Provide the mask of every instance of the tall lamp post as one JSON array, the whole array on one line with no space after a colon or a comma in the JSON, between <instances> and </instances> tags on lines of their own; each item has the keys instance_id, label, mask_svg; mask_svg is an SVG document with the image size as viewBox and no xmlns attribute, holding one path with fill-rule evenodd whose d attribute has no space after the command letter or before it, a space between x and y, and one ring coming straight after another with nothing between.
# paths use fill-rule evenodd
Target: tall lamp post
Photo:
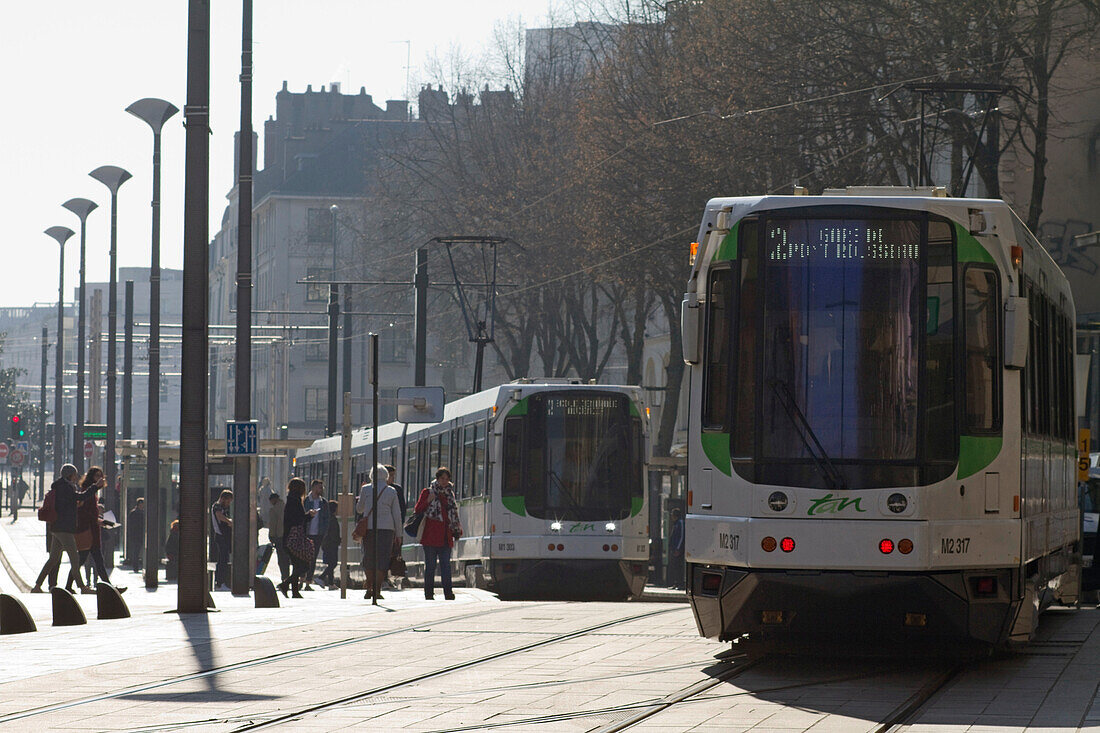
<instances>
[{"instance_id":1,"label":"tall lamp post","mask_svg":"<svg viewBox=\"0 0 1100 733\"><path fill-rule=\"evenodd\" d=\"M56 240L60 247L59 268L58 320L56 338L55 388L53 466L54 473L59 475L63 459L63 437L64 431L62 406L63 390L64 332L64 247L66 242L74 233L70 228L55 225L44 232Z\"/></svg>"},{"instance_id":2,"label":"tall lamp post","mask_svg":"<svg viewBox=\"0 0 1100 733\"><path fill-rule=\"evenodd\" d=\"M108 496L115 497L113 490L116 485L117 471L116 451L117 421L116 405L117 401L117 303L118 299L117 286L117 196L120 186L131 178L131 173L117 166L107 165L92 170L89 175L109 189L111 196L109 268L108 343L107 376L107 398L106 421L107 430L105 463L106 467L107 485L112 491L108 491ZM118 512L120 507L113 507Z\"/></svg>"},{"instance_id":3,"label":"tall lamp post","mask_svg":"<svg viewBox=\"0 0 1100 733\"><path fill-rule=\"evenodd\" d=\"M161 555L160 530L161 516L159 474L160 339L160 194L161 134L164 123L178 112L178 108L163 99L143 98L126 107L126 111L148 124L153 131L153 169L151 206L152 212L152 225L150 279L150 318L148 356L148 417L146 487L146 554L145 583L147 588L154 589L158 586L159 559Z\"/></svg>"},{"instance_id":4,"label":"tall lamp post","mask_svg":"<svg viewBox=\"0 0 1100 733\"><path fill-rule=\"evenodd\" d=\"M74 198L64 202L63 207L77 215L80 220L80 244L78 325L77 346L78 361L77 368L77 386L75 423L76 427L73 449L73 463L79 469L83 469L84 402L85 396L85 326L86 322L85 309L86 222L87 216L98 207L96 203L84 198Z\"/></svg>"}]
</instances>

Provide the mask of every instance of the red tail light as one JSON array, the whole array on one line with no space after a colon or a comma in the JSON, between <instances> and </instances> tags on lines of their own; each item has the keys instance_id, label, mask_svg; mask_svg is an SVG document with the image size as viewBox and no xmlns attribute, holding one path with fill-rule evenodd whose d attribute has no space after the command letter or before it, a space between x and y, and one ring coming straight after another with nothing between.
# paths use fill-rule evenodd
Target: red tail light
<instances>
[{"instance_id":1,"label":"red tail light","mask_svg":"<svg viewBox=\"0 0 1100 733\"><path fill-rule=\"evenodd\" d=\"M722 576L718 574L704 573L702 576L701 587L704 592L716 594L719 590L721 585Z\"/></svg>"},{"instance_id":2,"label":"red tail light","mask_svg":"<svg viewBox=\"0 0 1100 733\"><path fill-rule=\"evenodd\" d=\"M780 542L780 549L784 552L788 553L793 551L795 547L795 541L789 537L784 537Z\"/></svg>"},{"instance_id":3,"label":"red tail light","mask_svg":"<svg viewBox=\"0 0 1100 733\"><path fill-rule=\"evenodd\" d=\"M975 579L975 590L978 595L992 595L996 594L996 577L987 576L985 577L979 577Z\"/></svg>"}]
</instances>

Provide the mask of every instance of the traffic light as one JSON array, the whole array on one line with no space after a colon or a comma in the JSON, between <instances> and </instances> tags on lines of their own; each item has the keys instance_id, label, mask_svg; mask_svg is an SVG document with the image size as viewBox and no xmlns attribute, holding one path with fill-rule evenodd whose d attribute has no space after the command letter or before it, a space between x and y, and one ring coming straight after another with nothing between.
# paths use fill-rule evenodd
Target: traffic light
<instances>
[{"instance_id":1,"label":"traffic light","mask_svg":"<svg viewBox=\"0 0 1100 733\"><path fill-rule=\"evenodd\" d=\"M23 440L26 436L26 430L24 422L20 414L17 413L10 416L10 435L13 440Z\"/></svg>"}]
</instances>

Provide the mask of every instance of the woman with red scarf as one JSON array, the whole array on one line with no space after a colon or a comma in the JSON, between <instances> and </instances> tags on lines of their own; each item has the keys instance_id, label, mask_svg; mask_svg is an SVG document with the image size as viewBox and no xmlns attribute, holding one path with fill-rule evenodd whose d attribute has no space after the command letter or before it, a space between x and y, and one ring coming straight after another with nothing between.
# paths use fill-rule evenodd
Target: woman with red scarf
<instances>
[{"instance_id":1,"label":"woman with red scarf","mask_svg":"<svg viewBox=\"0 0 1100 733\"><path fill-rule=\"evenodd\" d=\"M457 502L451 482L451 473L447 467L440 467L435 474L436 478L429 487L422 490L414 508L414 513L423 513L421 542L425 556L424 585L425 599L432 600L434 596L434 580L436 565L440 566L440 575L445 599L454 600L451 569L451 551L455 541L462 536L462 528L459 520Z\"/></svg>"}]
</instances>

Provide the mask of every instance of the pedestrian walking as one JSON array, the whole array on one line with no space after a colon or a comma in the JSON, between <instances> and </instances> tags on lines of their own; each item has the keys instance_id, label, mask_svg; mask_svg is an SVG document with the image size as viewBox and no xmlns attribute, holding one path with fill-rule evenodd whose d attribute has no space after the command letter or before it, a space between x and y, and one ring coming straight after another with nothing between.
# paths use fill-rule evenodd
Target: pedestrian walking
<instances>
[{"instance_id":1,"label":"pedestrian walking","mask_svg":"<svg viewBox=\"0 0 1100 733\"><path fill-rule=\"evenodd\" d=\"M338 562L341 535L339 523L336 518L338 511L338 503L331 499L328 503L328 512L330 519L321 542L322 556L325 568L319 578L322 585L335 588L334 575L336 566Z\"/></svg>"},{"instance_id":2,"label":"pedestrian walking","mask_svg":"<svg viewBox=\"0 0 1100 733\"><path fill-rule=\"evenodd\" d=\"M179 520L177 519L172 521L165 544L166 568L166 582L178 581L179 567Z\"/></svg>"},{"instance_id":3,"label":"pedestrian walking","mask_svg":"<svg viewBox=\"0 0 1100 733\"><path fill-rule=\"evenodd\" d=\"M143 547L145 534L145 519L144 498L138 497L135 502L127 517L126 530L126 548L129 565L135 573L142 570Z\"/></svg>"},{"instance_id":4,"label":"pedestrian walking","mask_svg":"<svg viewBox=\"0 0 1100 733\"><path fill-rule=\"evenodd\" d=\"M402 517L396 491L386 483L389 474L385 466L377 465L370 475L371 483L362 486L356 504L356 511L364 516L357 525L356 534L361 537L363 564L367 587L365 598L381 598L381 589L390 565L390 561L395 547L400 548L400 532L402 528ZM377 506L377 522L371 510Z\"/></svg>"},{"instance_id":5,"label":"pedestrian walking","mask_svg":"<svg viewBox=\"0 0 1100 733\"><path fill-rule=\"evenodd\" d=\"M226 489L221 491L219 498L211 505L210 514L212 533L216 559L215 580L215 591L229 591L229 561L232 544L232 519L230 515L230 510L234 493L230 490Z\"/></svg>"},{"instance_id":6,"label":"pedestrian walking","mask_svg":"<svg viewBox=\"0 0 1100 733\"><path fill-rule=\"evenodd\" d=\"M20 490L21 479L13 479L8 485L7 490L9 505L9 514L12 518L11 523L15 523L18 518L18 511L21 505L22 497Z\"/></svg>"},{"instance_id":7,"label":"pedestrian walking","mask_svg":"<svg viewBox=\"0 0 1100 733\"><path fill-rule=\"evenodd\" d=\"M315 560L314 546L306 534L308 516L303 503L307 489L304 480L296 477L288 482L286 505L284 512L285 544L292 559L292 571L286 580L279 584L278 588L286 597L302 598L299 592L301 583L306 574L308 568Z\"/></svg>"},{"instance_id":8,"label":"pedestrian walking","mask_svg":"<svg viewBox=\"0 0 1100 733\"><path fill-rule=\"evenodd\" d=\"M329 518L328 502L324 496L324 483L319 479L315 479L311 482L309 495L304 499L304 508L308 517L307 528L307 535L314 545L315 550L321 550L322 542L328 526ZM307 570L307 574L304 579L303 590L313 590L310 584L314 582L315 562Z\"/></svg>"},{"instance_id":9,"label":"pedestrian walking","mask_svg":"<svg viewBox=\"0 0 1100 733\"><path fill-rule=\"evenodd\" d=\"M404 488L396 482L397 475L395 467L387 464L385 467L388 473L387 482L388 486L396 492L399 504L400 513L403 523L407 512L407 500ZM383 589L390 590L400 590L404 578L396 575L392 580L387 577L383 585ZM395 547L394 554L399 557L401 548L402 534L402 529L400 525L395 534ZM387 568L387 575L391 574Z\"/></svg>"},{"instance_id":10,"label":"pedestrian walking","mask_svg":"<svg viewBox=\"0 0 1100 733\"><path fill-rule=\"evenodd\" d=\"M455 541L463 535L459 517L456 498L451 482L451 473L447 467L439 467L435 473L435 479L429 487L422 490L414 507L414 513L423 514L421 542L425 556L424 585L425 599L432 600L434 596L434 579L436 564L440 569L440 577L445 599L455 600L452 588L451 555Z\"/></svg>"},{"instance_id":11,"label":"pedestrian walking","mask_svg":"<svg viewBox=\"0 0 1100 733\"><path fill-rule=\"evenodd\" d=\"M269 540L274 547L277 558L281 581L285 581L290 572L290 557L285 546L285 530L284 519L285 503L277 492L272 491L268 498L267 523Z\"/></svg>"},{"instance_id":12,"label":"pedestrian walking","mask_svg":"<svg viewBox=\"0 0 1100 733\"><path fill-rule=\"evenodd\" d=\"M667 587L675 589L683 589L685 576L685 546L684 523L681 512L679 508L673 508L670 513L671 527L669 541L669 557L666 575Z\"/></svg>"},{"instance_id":13,"label":"pedestrian walking","mask_svg":"<svg viewBox=\"0 0 1100 733\"><path fill-rule=\"evenodd\" d=\"M70 562L72 573L76 576L75 581L82 592L86 587L79 573L79 553L76 546L77 502L85 500L88 496L88 492L79 490L76 485L77 469L71 464L64 464L60 476L51 486L52 501L47 497L52 507L53 516L50 520L50 554L31 591L33 593L43 593L42 583L49 576L53 579L53 575L60 566L62 554L66 554Z\"/></svg>"},{"instance_id":14,"label":"pedestrian walking","mask_svg":"<svg viewBox=\"0 0 1100 733\"><path fill-rule=\"evenodd\" d=\"M76 539L81 567L90 559L94 566L97 582L109 583L109 572L106 568L102 554L101 535L102 518L98 501L97 493L106 486L106 481L102 468L92 465L81 482L80 487L88 497L78 503L77 514ZM71 571L66 584L66 589L71 591L73 583L78 580ZM84 592L94 592L93 587L87 587Z\"/></svg>"}]
</instances>

